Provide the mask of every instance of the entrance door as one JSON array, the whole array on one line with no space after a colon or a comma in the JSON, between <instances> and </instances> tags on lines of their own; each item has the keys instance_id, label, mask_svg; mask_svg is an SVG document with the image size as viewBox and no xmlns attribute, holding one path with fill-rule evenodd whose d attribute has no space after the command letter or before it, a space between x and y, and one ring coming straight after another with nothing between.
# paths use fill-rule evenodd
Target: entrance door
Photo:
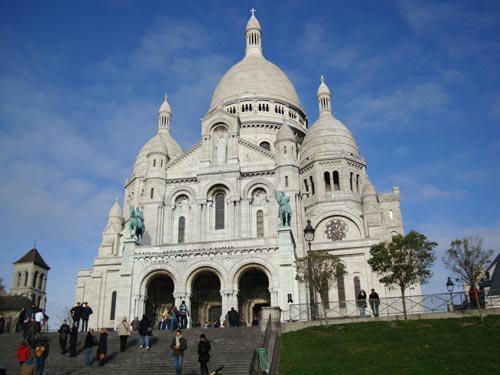
<instances>
[{"instance_id":1,"label":"entrance door","mask_svg":"<svg viewBox=\"0 0 500 375\"><path fill-rule=\"evenodd\" d=\"M218 276L215 272L206 270L201 272L196 275L192 283L191 306L191 317L193 325L196 325L198 321L203 326L208 321L215 321L220 319L222 308L222 298L220 292L220 280Z\"/></svg>"},{"instance_id":2,"label":"entrance door","mask_svg":"<svg viewBox=\"0 0 500 375\"><path fill-rule=\"evenodd\" d=\"M265 306L270 306L269 280L266 274L261 269L255 268L251 268L244 272L239 281L238 304L241 318L245 323L250 324L255 316L260 319L261 312L261 308Z\"/></svg>"}]
</instances>

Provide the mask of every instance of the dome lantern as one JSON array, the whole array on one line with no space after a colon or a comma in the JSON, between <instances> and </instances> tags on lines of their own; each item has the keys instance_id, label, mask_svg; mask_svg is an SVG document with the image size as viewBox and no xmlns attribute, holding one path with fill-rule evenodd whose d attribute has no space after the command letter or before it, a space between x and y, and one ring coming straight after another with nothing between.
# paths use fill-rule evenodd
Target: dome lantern
<instances>
[{"instance_id":1,"label":"dome lantern","mask_svg":"<svg viewBox=\"0 0 500 375\"><path fill-rule=\"evenodd\" d=\"M164 101L161 105L159 109L158 116L158 131L162 130L166 130L169 131L170 129L170 122L172 114L172 112L169 104L167 100L167 96L165 93L164 97Z\"/></svg>"},{"instance_id":2,"label":"dome lantern","mask_svg":"<svg viewBox=\"0 0 500 375\"><path fill-rule=\"evenodd\" d=\"M328 113L332 114L331 103L331 94L329 89L327 85L325 84L323 75L322 74L320 78L321 82L320 85L318 89L317 96L319 107L319 113L321 117L324 113Z\"/></svg>"},{"instance_id":3,"label":"dome lantern","mask_svg":"<svg viewBox=\"0 0 500 375\"><path fill-rule=\"evenodd\" d=\"M253 55L262 56L262 47L261 42L262 32L261 27L259 22L255 16L255 9L252 7L251 12L252 14L247 24L246 29L246 56Z\"/></svg>"}]
</instances>

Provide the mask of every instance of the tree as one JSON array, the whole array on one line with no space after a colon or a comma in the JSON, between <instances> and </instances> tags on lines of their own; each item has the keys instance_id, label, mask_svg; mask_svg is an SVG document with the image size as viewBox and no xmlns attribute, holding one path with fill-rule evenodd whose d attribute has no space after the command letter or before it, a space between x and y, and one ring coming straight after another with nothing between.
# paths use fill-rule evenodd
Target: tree
<instances>
[{"instance_id":1,"label":"tree","mask_svg":"<svg viewBox=\"0 0 500 375\"><path fill-rule=\"evenodd\" d=\"M326 313L327 296L330 283L336 283L337 278L342 277L347 273L345 265L338 256L332 255L327 253L313 252L309 252L307 256L300 258L296 260L296 280L302 283L309 282L314 291L320 295L326 326L328 323Z\"/></svg>"},{"instance_id":2,"label":"tree","mask_svg":"<svg viewBox=\"0 0 500 375\"><path fill-rule=\"evenodd\" d=\"M410 231L406 236L399 234L394 236L390 242L384 242L372 246L370 250L371 258L368 262L372 270L382 276L379 280L386 286L391 288L395 286L399 286L401 293L403 304L404 319L407 319L406 303L405 298L405 290L412 285L418 282L425 284L432 275L431 268L435 258L433 250L437 245L437 242L428 241L426 236L415 231Z\"/></svg>"},{"instance_id":3,"label":"tree","mask_svg":"<svg viewBox=\"0 0 500 375\"><path fill-rule=\"evenodd\" d=\"M7 294L7 293L4 286L3 282L3 278L0 278L0 296L6 296Z\"/></svg>"},{"instance_id":4,"label":"tree","mask_svg":"<svg viewBox=\"0 0 500 375\"><path fill-rule=\"evenodd\" d=\"M483 240L479 237L465 237L462 239L457 239L451 242L450 246L442 260L446 267L456 275L461 282L469 285L471 289L476 289L483 275L485 267L488 265L493 254L493 250L483 250ZM482 321L482 315L479 302L479 298L475 298L481 319Z\"/></svg>"}]
</instances>

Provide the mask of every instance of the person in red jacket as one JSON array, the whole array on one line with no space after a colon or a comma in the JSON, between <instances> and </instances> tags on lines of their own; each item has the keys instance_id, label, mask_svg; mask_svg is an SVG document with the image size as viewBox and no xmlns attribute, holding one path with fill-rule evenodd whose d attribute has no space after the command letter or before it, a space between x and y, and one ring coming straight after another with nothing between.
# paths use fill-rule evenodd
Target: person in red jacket
<instances>
[{"instance_id":1,"label":"person in red jacket","mask_svg":"<svg viewBox=\"0 0 500 375\"><path fill-rule=\"evenodd\" d=\"M16 353L19 363L19 364L21 367L23 363L27 361L31 353L31 352L26 342L24 341L22 342L21 342L17 350L17 353Z\"/></svg>"}]
</instances>

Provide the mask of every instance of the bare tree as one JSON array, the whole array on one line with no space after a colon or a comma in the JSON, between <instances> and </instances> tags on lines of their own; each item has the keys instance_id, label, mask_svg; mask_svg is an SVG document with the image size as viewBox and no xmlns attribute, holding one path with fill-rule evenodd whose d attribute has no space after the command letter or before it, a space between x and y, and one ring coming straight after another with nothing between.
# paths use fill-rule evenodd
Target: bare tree
<instances>
[{"instance_id":1,"label":"bare tree","mask_svg":"<svg viewBox=\"0 0 500 375\"><path fill-rule=\"evenodd\" d=\"M338 256L332 255L327 253L309 252L307 256L296 260L296 280L302 283L310 283L314 291L320 295L326 326L328 324L326 312L327 298L329 286L330 285L336 282L337 278L342 277L347 273L345 265Z\"/></svg>"},{"instance_id":2,"label":"bare tree","mask_svg":"<svg viewBox=\"0 0 500 375\"><path fill-rule=\"evenodd\" d=\"M461 239L457 239L451 242L450 246L442 260L446 267L456 275L460 281L468 285L475 291L479 282L483 276L485 268L488 265L493 254L493 250L483 250L483 238L477 237L465 237ZM480 307L479 298L475 298L477 307L482 321L482 315Z\"/></svg>"},{"instance_id":3,"label":"bare tree","mask_svg":"<svg viewBox=\"0 0 500 375\"><path fill-rule=\"evenodd\" d=\"M406 236L399 234L393 237L390 242L385 242L372 246L370 250L371 257L368 261L373 271L381 275L380 281L389 287L399 286L402 298L404 317L406 321L407 313L405 297L405 290L409 287L419 282L424 285L432 275L431 268L435 258L433 250L437 243L427 240L426 236L415 231L410 231Z\"/></svg>"}]
</instances>

